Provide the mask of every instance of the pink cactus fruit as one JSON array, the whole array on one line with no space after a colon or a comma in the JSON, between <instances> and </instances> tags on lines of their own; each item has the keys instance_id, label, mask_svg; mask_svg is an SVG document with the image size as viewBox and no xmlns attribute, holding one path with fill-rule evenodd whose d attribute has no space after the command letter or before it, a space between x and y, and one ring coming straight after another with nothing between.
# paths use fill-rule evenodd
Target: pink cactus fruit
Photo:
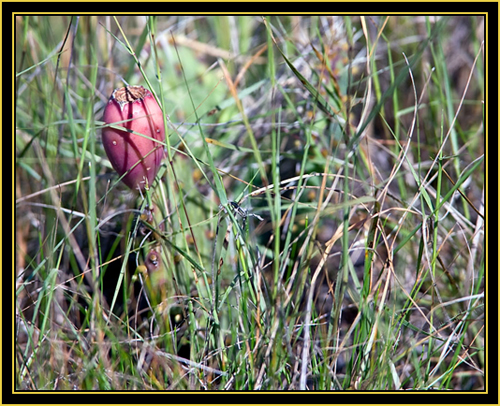
<instances>
[{"instance_id":1,"label":"pink cactus fruit","mask_svg":"<svg viewBox=\"0 0 500 406\"><path fill-rule=\"evenodd\" d=\"M127 86L115 90L109 100L104 112L103 121L107 124L123 127L124 131L108 126L102 129L102 139L105 151L113 167L120 176L124 175L122 180L129 188L143 190L147 184L151 185L160 167L164 151L165 131L162 111L151 92L141 86Z\"/></svg>"}]
</instances>

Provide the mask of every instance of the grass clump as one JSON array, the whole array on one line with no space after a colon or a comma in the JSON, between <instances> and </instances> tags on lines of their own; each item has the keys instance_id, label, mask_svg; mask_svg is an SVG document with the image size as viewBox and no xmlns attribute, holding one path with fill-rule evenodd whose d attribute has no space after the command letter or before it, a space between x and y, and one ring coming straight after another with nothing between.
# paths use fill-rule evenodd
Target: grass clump
<instances>
[{"instance_id":1,"label":"grass clump","mask_svg":"<svg viewBox=\"0 0 500 406\"><path fill-rule=\"evenodd\" d=\"M26 16L16 16L16 384L18 390L315 390L484 389L484 144L483 105L484 95L482 17L355 16L195 16L107 16ZM167 132L165 159L155 182L143 196L128 191L113 171L101 145L102 111L113 89L128 84L148 87L163 107Z\"/></svg>"}]
</instances>

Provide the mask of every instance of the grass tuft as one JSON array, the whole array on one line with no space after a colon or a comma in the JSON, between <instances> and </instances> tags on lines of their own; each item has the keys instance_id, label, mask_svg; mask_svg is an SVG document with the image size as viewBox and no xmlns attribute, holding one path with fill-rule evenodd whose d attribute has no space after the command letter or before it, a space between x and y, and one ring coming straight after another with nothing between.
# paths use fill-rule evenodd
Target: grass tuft
<instances>
[{"instance_id":1,"label":"grass tuft","mask_svg":"<svg viewBox=\"0 0 500 406\"><path fill-rule=\"evenodd\" d=\"M485 287L484 222L483 17L452 16L265 16L118 16L28 16L16 18L16 297L15 388L21 390L476 390L485 389L484 291ZM113 89L125 84L147 86L162 106L167 133L164 161L158 177L144 196L127 191L107 159L100 138L102 112Z\"/></svg>"}]
</instances>

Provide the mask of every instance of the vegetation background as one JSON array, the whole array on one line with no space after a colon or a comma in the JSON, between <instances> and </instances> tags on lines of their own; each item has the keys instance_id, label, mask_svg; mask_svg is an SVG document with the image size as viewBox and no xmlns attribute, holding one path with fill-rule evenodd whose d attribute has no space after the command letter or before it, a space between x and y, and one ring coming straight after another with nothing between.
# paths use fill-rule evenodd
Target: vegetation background
<instances>
[{"instance_id":1,"label":"vegetation background","mask_svg":"<svg viewBox=\"0 0 500 406\"><path fill-rule=\"evenodd\" d=\"M15 21L16 139L15 389L24 390L202 390L397 390L401 389L480 390L485 389L484 279L484 18L479 16L118 16L17 16ZM102 113L112 90L125 84L142 85L154 91L166 115L168 139L163 167L152 192L154 212L143 197L128 191L111 168L101 143ZM160 255L155 266L147 262L152 248ZM153 228L143 221L149 215L155 217Z\"/></svg>"}]
</instances>

